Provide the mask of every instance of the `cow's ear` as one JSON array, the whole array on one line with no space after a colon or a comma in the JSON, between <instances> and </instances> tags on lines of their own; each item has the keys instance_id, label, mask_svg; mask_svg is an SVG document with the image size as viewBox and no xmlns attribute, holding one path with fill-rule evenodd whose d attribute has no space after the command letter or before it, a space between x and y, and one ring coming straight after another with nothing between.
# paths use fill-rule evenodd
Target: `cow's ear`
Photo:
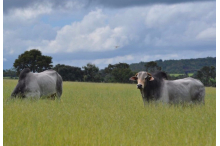
<instances>
[{"instance_id":1,"label":"cow's ear","mask_svg":"<svg viewBox=\"0 0 220 146\"><path fill-rule=\"evenodd\" d=\"M149 73L147 73L148 75L148 79L149 81L153 81L154 80L153 76Z\"/></svg>"},{"instance_id":2,"label":"cow's ear","mask_svg":"<svg viewBox=\"0 0 220 146\"><path fill-rule=\"evenodd\" d=\"M133 76L129 78L129 80L136 81L137 79L137 77L135 76Z\"/></svg>"},{"instance_id":3,"label":"cow's ear","mask_svg":"<svg viewBox=\"0 0 220 146\"><path fill-rule=\"evenodd\" d=\"M135 76L130 77L129 80L135 81L139 78L137 78L138 73L136 73Z\"/></svg>"},{"instance_id":4,"label":"cow's ear","mask_svg":"<svg viewBox=\"0 0 220 146\"><path fill-rule=\"evenodd\" d=\"M153 81L154 79L152 76L148 78L149 81Z\"/></svg>"}]
</instances>

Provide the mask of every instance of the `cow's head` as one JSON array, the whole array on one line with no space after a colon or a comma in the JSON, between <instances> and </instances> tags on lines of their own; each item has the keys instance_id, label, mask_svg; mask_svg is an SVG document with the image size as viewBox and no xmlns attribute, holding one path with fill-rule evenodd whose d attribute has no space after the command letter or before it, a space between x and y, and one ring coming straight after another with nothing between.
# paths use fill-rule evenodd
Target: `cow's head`
<instances>
[{"instance_id":1,"label":"cow's head","mask_svg":"<svg viewBox=\"0 0 220 146\"><path fill-rule=\"evenodd\" d=\"M151 74L144 71L140 71L142 72L138 72L135 76L133 76L128 80L137 81L137 88L140 89L144 89L145 83L148 79L148 81L153 81L154 79L152 75Z\"/></svg>"},{"instance_id":2,"label":"cow's head","mask_svg":"<svg viewBox=\"0 0 220 146\"><path fill-rule=\"evenodd\" d=\"M25 97L24 92L25 88L25 84L23 80L19 80L17 85L11 94L11 98L20 97L20 98L24 98Z\"/></svg>"},{"instance_id":3,"label":"cow's head","mask_svg":"<svg viewBox=\"0 0 220 146\"><path fill-rule=\"evenodd\" d=\"M11 98L20 97L24 98L25 97L25 93L24 95L26 85L24 84L26 84L25 81L26 83L26 78L28 74L29 73L31 72L29 68L27 68L23 69L20 73L18 83L15 88L11 94Z\"/></svg>"}]
</instances>

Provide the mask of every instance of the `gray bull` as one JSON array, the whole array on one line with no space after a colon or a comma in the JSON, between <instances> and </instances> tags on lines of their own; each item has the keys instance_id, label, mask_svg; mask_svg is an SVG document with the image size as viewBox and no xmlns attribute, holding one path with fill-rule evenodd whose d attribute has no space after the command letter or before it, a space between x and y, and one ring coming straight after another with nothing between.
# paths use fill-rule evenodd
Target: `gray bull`
<instances>
[{"instance_id":1,"label":"gray bull","mask_svg":"<svg viewBox=\"0 0 220 146\"><path fill-rule=\"evenodd\" d=\"M43 96L54 99L56 95L58 99L61 97L62 93L62 78L56 71L52 70L47 70L40 73L33 73L27 68L26 68L22 70L20 74L18 83L11 95L11 98L20 97L24 98L26 97L30 97L39 98Z\"/></svg>"},{"instance_id":2,"label":"gray bull","mask_svg":"<svg viewBox=\"0 0 220 146\"><path fill-rule=\"evenodd\" d=\"M166 81L167 77L166 73L162 72L158 72L151 75L151 74L144 71L142 71L131 77L130 80L136 81L138 82L137 87L140 91L141 92L144 103L149 102L155 100L161 101L167 103L186 103L184 102L191 103L204 103L205 89L203 84L198 80L190 77L182 79L174 80L167 80Z\"/></svg>"}]
</instances>

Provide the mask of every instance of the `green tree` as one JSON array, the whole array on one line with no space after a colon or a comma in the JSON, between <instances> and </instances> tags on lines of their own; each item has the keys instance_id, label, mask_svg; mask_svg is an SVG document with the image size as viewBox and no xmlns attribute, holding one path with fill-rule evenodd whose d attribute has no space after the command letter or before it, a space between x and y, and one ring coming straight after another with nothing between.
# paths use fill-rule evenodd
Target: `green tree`
<instances>
[{"instance_id":1,"label":"green tree","mask_svg":"<svg viewBox=\"0 0 220 146\"><path fill-rule=\"evenodd\" d=\"M216 68L213 66L211 66L210 69L210 77L214 79L216 78Z\"/></svg>"},{"instance_id":2,"label":"green tree","mask_svg":"<svg viewBox=\"0 0 220 146\"><path fill-rule=\"evenodd\" d=\"M16 75L17 73L15 69L13 68L9 69L3 70L3 77L17 78L19 76Z\"/></svg>"},{"instance_id":3,"label":"green tree","mask_svg":"<svg viewBox=\"0 0 220 146\"><path fill-rule=\"evenodd\" d=\"M198 79L206 86L216 86L216 70L214 66L208 67L210 66L204 66L204 67L197 71L194 75L194 77Z\"/></svg>"},{"instance_id":4,"label":"green tree","mask_svg":"<svg viewBox=\"0 0 220 146\"><path fill-rule=\"evenodd\" d=\"M94 65L95 64L88 63L87 66L83 66L82 68L84 69L83 73L84 71L84 75L83 80L87 82L100 82L101 80L101 76L99 72L99 68Z\"/></svg>"},{"instance_id":5,"label":"green tree","mask_svg":"<svg viewBox=\"0 0 220 146\"><path fill-rule=\"evenodd\" d=\"M161 70L161 66L160 68L157 64L157 62L151 61L152 62L147 62L145 65L147 73L148 72L154 72L160 70Z\"/></svg>"},{"instance_id":6,"label":"green tree","mask_svg":"<svg viewBox=\"0 0 220 146\"><path fill-rule=\"evenodd\" d=\"M39 72L52 68L52 64L51 66L52 61L52 57L48 56L44 56L39 50L35 49L28 51L26 51L22 54L18 56L18 59L16 59L13 65L16 70L18 75L19 75L21 71L25 68L29 68L31 71L35 72Z\"/></svg>"},{"instance_id":7,"label":"green tree","mask_svg":"<svg viewBox=\"0 0 220 146\"><path fill-rule=\"evenodd\" d=\"M62 77L63 80L66 81L82 81L83 79L83 71L80 69L82 68L70 66L62 64L57 64L53 69L57 71Z\"/></svg>"},{"instance_id":8,"label":"green tree","mask_svg":"<svg viewBox=\"0 0 220 146\"><path fill-rule=\"evenodd\" d=\"M118 82L125 83L129 82L129 78L134 74L129 67L129 65L125 63L120 63L113 65L109 64L108 67L107 67L104 69L106 74L107 74L105 78L105 81L108 82Z\"/></svg>"}]
</instances>

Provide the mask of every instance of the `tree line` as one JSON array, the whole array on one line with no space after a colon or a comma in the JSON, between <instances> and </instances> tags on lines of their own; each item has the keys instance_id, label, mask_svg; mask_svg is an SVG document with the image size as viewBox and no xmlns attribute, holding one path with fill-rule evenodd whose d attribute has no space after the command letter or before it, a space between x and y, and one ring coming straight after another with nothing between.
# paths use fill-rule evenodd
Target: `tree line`
<instances>
[{"instance_id":1,"label":"tree line","mask_svg":"<svg viewBox=\"0 0 220 146\"><path fill-rule=\"evenodd\" d=\"M48 56L44 56L39 50L34 49L29 51L26 51L22 54L18 56L13 65L14 68L9 70L3 70L3 75L4 77L8 76L12 78L18 77L22 69L26 68L30 68L31 72L41 72L48 69L53 69L57 71L62 77L64 81L92 82L121 83L132 83L128 79L139 71L132 71L130 65L126 63L109 64L105 69L99 69L96 65L89 63L81 68L67 65L63 64L58 64L53 67L52 62L52 57ZM193 73L193 77L198 79L202 81L206 86L216 86L216 70L214 66L205 66ZM159 65L158 61L151 61L144 64L144 70L151 73L159 70L167 72ZM170 76L168 73L168 79L177 79L181 78L188 77L188 73L186 71L183 75L175 76Z\"/></svg>"},{"instance_id":2,"label":"tree line","mask_svg":"<svg viewBox=\"0 0 220 146\"><path fill-rule=\"evenodd\" d=\"M190 59L172 60L164 60L160 59L153 62L156 62L158 66L160 66L162 70L168 73L176 74L189 73L195 73L203 67L206 66L212 66L216 67L216 57L209 57L205 58ZM147 62L142 62L138 63L134 63L130 64L130 67L132 71L136 71L143 70L146 68L145 65Z\"/></svg>"},{"instance_id":3,"label":"tree line","mask_svg":"<svg viewBox=\"0 0 220 146\"><path fill-rule=\"evenodd\" d=\"M52 68L55 70L61 75L64 81L73 81L96 82L112 82L112 83L116 82L125 83L129 83L129 77L133 75L135 73L131 71L128 64L124 63L119 63L114 65L110 64L105 69L101 69L101 71L96 65L89 63L87 65L82 67L82 69L78 67L71 66L62 64L58 64L54 67Z\"/></svg>"}]
</instances>

